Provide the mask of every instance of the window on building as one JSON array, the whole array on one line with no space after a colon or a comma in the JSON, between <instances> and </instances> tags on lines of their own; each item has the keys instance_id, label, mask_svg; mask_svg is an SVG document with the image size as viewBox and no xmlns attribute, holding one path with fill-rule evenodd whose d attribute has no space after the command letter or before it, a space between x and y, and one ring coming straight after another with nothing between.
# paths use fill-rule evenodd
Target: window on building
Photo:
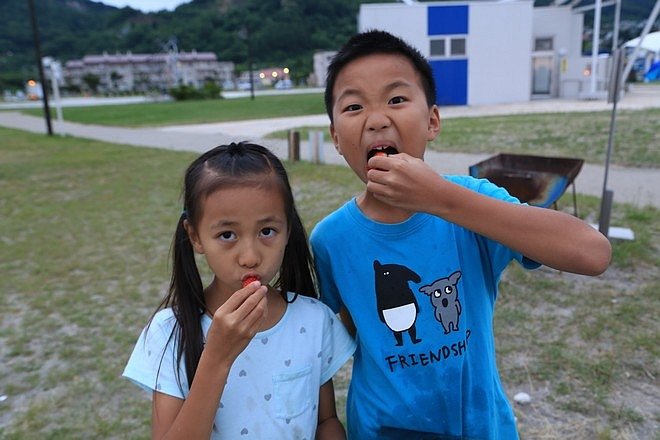
<instances>
[{"instance_id":1,"label":"window on building","mask_svg":"<svg viewBox=\"0 0 660 440\"><path fill-rule=\"evenodd\" d=\"M463 36L444 36L430 39L430 57L435 58L448 58L465 57L467 52L466 49L466 38Z\"/></svg>"},{"instance_id":2,"label":"window on building","mask_svg":"<svg viewBox=\"0 0 660 440\"><path fill-rule=\"evenodd\" d=\"M553 49L553 39L552 37L544 38L535 38L535 42L534 49L536 51L552 51Z\"/></svg>"},{"instance_id":3,"label":"window on building","mask_svg":"<svg viewBox=\"0 0 660 440\"><path fill-rule=\"evenodd\" d=\"M430 56L444 57L446 53L445 46L445 39L436 39L430 41Z\"/></svg>"},{"instance_id":4,"label":"window on building","mask_svg":"<svg viewBox=\"0 0 660 440\"><path fill-rule=\"evenodd\" d=\"M451 41L451 51L450 55L453 56L462 56L466 55L466 43L465 38L452 38Z\"/></svg>"}]
</instances>

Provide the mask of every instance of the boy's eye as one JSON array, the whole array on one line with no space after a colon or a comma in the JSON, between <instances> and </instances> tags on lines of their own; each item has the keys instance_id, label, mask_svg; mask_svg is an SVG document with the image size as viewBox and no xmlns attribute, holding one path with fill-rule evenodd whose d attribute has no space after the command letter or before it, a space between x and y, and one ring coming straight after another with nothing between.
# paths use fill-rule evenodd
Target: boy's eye
<instances>
[{"instance_id":1,"label":"boy's eye","mask_svg":"<svg viewBox=\"0 0 660 440\"><path fill-rule=\"evenodd\" d=\"M266 238L269 238L274 237L277 231L275 229L268 227L261 229L261 235Z\"/></svg>"},{"instance_id":2,"label":"boy's eye","mask_svg":"<svg viewBox=\"0 0 660 440\"><path fill-rule=\"evenodd\" d=\"M351 112L360 110L362 107L360 105L356 104L351 104L346 107L344 111Z\"/></svg>"},{"instance_id":3,"label":"boy's eye","mask_svg":"<svg viewBox=\"0 0 660 440\"><path fill-rule=\"evenodd\" d=\"M390 100L390 104L399 104L405 102L406 100L405 98L401 96L396 96L398 97L395 97Z\"/></svg>"},{"instance_id":4,"label":"boy's eye","mask_svg":"<svg viewBox=\"0 0 660 440\"><path fill-rule=\"evenodd\" d=\"M218 238L225 241L229 241L235 239L235 235L233 232L229 231L223 231L225 232L221 232L218 236Z\"/></svg>"}]
</instances>

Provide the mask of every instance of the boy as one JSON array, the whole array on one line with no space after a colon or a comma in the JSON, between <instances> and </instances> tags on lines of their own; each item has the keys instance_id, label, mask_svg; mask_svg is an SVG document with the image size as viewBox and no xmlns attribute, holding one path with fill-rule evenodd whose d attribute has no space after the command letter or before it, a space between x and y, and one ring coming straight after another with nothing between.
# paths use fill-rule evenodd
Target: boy
<instances>
[{"instance_id":1,"label":"boy","mask_svg":"<svg viewBox=\"0 0 660 440\"><path fill-rule=\"evenodd\" d=\"M352 37L334 58L328 69L325 103L331 124L330 131L337 150L366 186L365 191L320 222L312 233L311 242L323 300L357 333L358 347L355 355L347 409L348 438L362 440L375 439L518 438L513 413L502 388L496 366L492 320L500 275L512 259L529 269L544 264L560 270L592 275L600 274L608 267L611 251L608 239L582 221L562 212L523 205L495 184L465 176L440 176L423 161L426 143L434 139L441 128L431 68L419 52L400 39L382 31L371 31Z\"/></svg>"}]
</instances>

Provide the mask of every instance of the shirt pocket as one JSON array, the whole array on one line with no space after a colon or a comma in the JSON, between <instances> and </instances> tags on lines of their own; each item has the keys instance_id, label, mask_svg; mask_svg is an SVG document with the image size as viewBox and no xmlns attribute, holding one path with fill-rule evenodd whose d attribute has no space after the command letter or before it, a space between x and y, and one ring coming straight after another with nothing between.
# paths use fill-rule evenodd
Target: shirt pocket
<instances>
[{"instance_id":1,"label":"shirt pocket","mask_svg":"<svg viewBox=\"0 0 660 440\"><path fill-rule=\"evenodd\" d=\"M312 396L316 395L312 391L312 366L307 366L292 372L273 375L274 403L276 417L283 419L288 419L293 418L301 414L309 408L312 404Z\"/></svg>"}]
</instances>

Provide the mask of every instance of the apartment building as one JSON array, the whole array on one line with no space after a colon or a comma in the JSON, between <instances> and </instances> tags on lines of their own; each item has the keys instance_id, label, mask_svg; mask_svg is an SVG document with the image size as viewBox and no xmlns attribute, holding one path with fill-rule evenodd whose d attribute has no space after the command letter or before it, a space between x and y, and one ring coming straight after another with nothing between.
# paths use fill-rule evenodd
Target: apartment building
<instances>
[{"instance_id":1,"label":"apartment building","mask_svg":"<svg viewBox=\"0 0 660 440\"><path fill-rule=\"evenodd\" d=\"M90 88L90 79L98 83L96 89L100 93L145 92L152 90L165 90L180 85L187 85L199 88L206 82L210 81L220 85L224 82L234 80L234 62L219 62L213 52L193 52L178 52L147 54L134 54L130 52L123 54L115 54L87 55L81 59L68 61L63 70L63 77L66 85L84 90Z\"/></svg>"}]
</instances>

